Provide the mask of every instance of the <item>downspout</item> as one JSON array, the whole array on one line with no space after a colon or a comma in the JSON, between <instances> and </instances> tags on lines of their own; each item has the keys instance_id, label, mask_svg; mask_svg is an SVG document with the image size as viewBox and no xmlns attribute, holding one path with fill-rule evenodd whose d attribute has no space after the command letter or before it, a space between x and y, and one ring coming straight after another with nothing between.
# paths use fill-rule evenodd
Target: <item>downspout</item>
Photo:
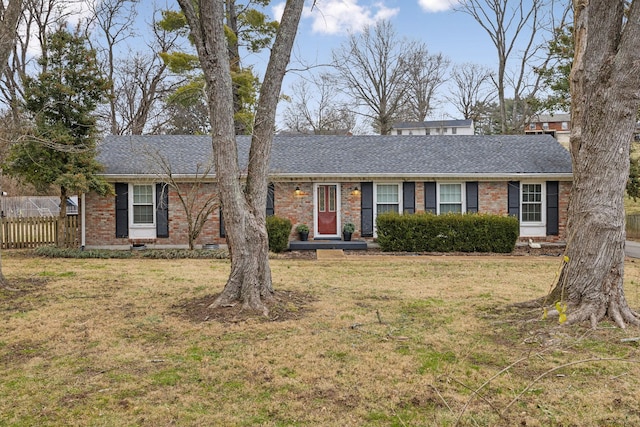
<instances>
[{"instance_id":1,"label":"downspout","mask_svg":"<svg viewBox=\"0 0 640 427\"><path fill-rule=\"evenodd\" d=\"M81 196L81 246L80 250L84 250L86 241L86 236L85 217L86 219L85 212L85 193L82 193Z\"/></svg>"}]
</instances>

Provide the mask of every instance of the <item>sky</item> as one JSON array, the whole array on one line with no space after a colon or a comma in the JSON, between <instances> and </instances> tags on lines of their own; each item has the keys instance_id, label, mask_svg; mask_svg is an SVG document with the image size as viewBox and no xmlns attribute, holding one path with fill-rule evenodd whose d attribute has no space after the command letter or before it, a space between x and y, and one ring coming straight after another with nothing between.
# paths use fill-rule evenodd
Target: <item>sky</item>
<instances>
[{"instance_id":1,"label":"sky","mask_svg":"<svg viewBox=\"0 0 640 427\"><path fill-rule=\"evenodd\" d=\"M300 24L296 42L296 52L302 52L306 58L312 58L316 55L321 58L345 41L349 32L359 32L363 28L380 20L390 20L400 35L424 42L432 53L443 53L456 63L471 62L489 65L495 57L495 51L487 33L468 14L454 11L455 1L447 0L318 0L313 8L307 6ZM280 16L284 7L284 2L278 2L271 8L275 18Z\"/></svg>"},{"instance_id":2,"label":"sky","mask_svg":"<svg viewBox=\"0 0 640 427\"><path fill-rule=\"evenodd\" d=\"M380 20L389 20L400 37L405 37L425 43L431 55L441 53L449 59L452 65L468 63L480 64L495 69L497 53L486 31L468 14L456 10L457 0L317 0L312 8L313 0L306 0L306 6L299 27L291 63L289 69L300 69L306 66L330 63L332 49L339 48L341 44L346 42L349 32L357 33L367 26L375 23ZM141 0L138 9L141 32L146 24L151 23L151 14L154 9L179 9L176 0ZM268 50L260 54L248 54L243 59L243 66L253 66L259 75L266 65ZM459 114L453 107L443 104L427 119L460 118ZM266 11L275 19L279 19L286 3L282 0L272 0ZM283 92L286 93L291 84L301 77L289 72L283 84ZM82 0L90 2L98 0Z\"/></svg>"},{"instance_id":3,"label":"sky","mask_svg":"<svg viewBox=\"0 0 640 427\"><path fill-rule=\"evenodd\" d=\"M474 63L494 68L497 54L488 34L472 17L465 13L455 10L456 0L318 0L312 10L308 1L299 27L290 68L296 68L296 61L302 59L301 64L320 64L329 62L332 50L340 47L347 39L349 32L357 33L363 28L380 20L390 20L399 36L425 43L431 54L443 53L453 64ZM442 104L433 114L431 118L461 118L453 107ZM282 13L285 2L272 2L271 12L277 20ZM296 77L286 76L284 90ZM249 57L245 59L250 63L252 59Z\"/></svg>"}]
</instances>

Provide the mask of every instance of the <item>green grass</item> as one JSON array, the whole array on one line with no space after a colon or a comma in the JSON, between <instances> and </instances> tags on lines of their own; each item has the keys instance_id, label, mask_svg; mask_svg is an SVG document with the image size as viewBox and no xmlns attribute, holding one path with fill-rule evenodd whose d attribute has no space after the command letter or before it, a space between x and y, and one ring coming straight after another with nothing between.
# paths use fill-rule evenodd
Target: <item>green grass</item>
<instances>
[{"instance_id":1,"label":"green grass","mask_svg":"<svg viewBox=\"0 0 640 427\"><path fill-rule=\"evenodd\" d=\"M29 252L4 251L3 273L21 292L0 292L0 426L204 426L449 426L580 425L609 426L640 425L640 368L637 342L620 340L638 336L638 328L622 330L604 326L592 332L582 325L563 327L510 308L510 304L544 295L557 272L559 259L545 257L387 257L351 256L335 261L273 259L271 265L276 290L314 297L303 304L294 299L283 302L282 317L274 321L242 316L222 322L189 317L186 308L207 304L225 284L230 262L216 259L118 259L96 258L80 259L32 258ZM640 305L640 264L630 261L625 266L627 299L633 308Z\"/></svg>"}]
</instances>

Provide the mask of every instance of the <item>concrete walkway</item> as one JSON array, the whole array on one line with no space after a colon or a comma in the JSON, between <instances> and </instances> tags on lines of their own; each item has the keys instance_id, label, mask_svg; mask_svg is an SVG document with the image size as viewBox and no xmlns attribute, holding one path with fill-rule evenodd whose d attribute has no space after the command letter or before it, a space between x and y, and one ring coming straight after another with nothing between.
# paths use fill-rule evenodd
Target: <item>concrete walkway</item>
<instances>
[{"instance_id":1,"label":"concrete walkway","mask_svg":"<svg viewBox=\"0 0 640 427\"><path fill-rule=\"evenodd\" d=\"M627 240L625 243L625 253L627 257L636 258L640 258L640 242L633 241Z\"/></svg>"}]
</instances>

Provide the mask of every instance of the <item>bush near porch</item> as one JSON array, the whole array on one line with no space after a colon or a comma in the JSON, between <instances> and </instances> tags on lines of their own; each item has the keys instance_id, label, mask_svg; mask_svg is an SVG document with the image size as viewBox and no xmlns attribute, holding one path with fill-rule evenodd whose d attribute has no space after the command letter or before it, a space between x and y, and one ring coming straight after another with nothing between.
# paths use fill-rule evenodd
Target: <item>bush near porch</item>
<instances>
[{"instance_id":1,"label":"bush near porch","mask_svg":"<svg viewBox=\"0 0 640 427\"><path fill-rule=\"evenodd\" d=\"M406 252L480 252L509 253L513 251L519 235L519 223L516 217L485 214L454 214L436 215L428 213L401 215L394 213L378 215L376 222L378 235L377 241L383 251Z\"/></svg>"}]
</instances>

